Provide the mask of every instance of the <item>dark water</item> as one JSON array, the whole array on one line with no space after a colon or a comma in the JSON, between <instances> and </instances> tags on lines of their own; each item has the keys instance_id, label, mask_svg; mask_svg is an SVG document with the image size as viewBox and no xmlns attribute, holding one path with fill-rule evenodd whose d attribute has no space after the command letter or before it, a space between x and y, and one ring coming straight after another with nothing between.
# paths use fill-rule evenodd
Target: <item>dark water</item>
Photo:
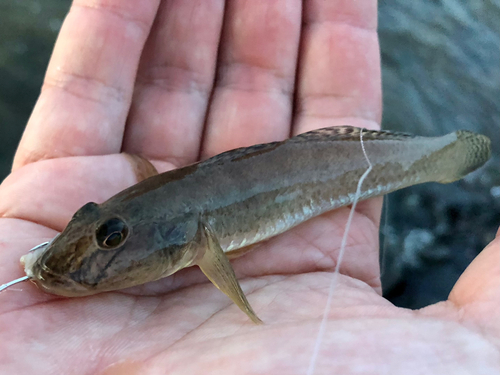
<instances>
[{"instance_id":1,"label":"dark water","mask_svg":"<svg viewBox=\"0 0 500 375\"><path fill-rule=\"evenodd\" d=\"M423 135L443 134L458 129L467 129L487 135L492 139L494 157L485 167L461 181L449 185L429 184L406 189L390 195L386 226L382 228L381 245L384 250L383 275L384 293L396 304L414 308L445 299L456 280L470 262L494 236L500 222L500 72L500 0L474 1L459 0L445 1L381 0L379 4L379 29L382 58L384 101L383 127L390 129L399 129Z\"/></svg>"},{"instance_id":2,"label":"dark water","mask_svg":"<svg viewBox=\"0 0 500 375\"><path fill-rule=\"evenodd\" d=\"M9 173L14 153L26 123L39 93L46 67L61 24L70 4L69 0L49 0L37 1L1 0L0 5L0 33L1 37L0 48L0 182Z\"/></svg>"},{"instance_id":3,"label":"dark water","mask_svg":"<svg viewBox=\"0 0 500 375\"><path fill-rule=\"evenodd\" d=\"M384 111L383 128L401 130L423 135L443 134L458 129L467 129L483 133L493 139L494 157L486 167L462 181L449 185L429 184L403 190L391 195L381 238L384 292L395 304L414 308L445 299L459 275L484 246L493 238L500 221L500 162L498 146L500 142L500 9L499 0L470 1L462 0L416 2L405 0L379 0L379 26L383 71ZM0 4L0 125L0 181L8 174L15 149L39 92L46 66L59 28L70 4L69 0L22 1L3 0Z\"/></svg>"}]
</instances>

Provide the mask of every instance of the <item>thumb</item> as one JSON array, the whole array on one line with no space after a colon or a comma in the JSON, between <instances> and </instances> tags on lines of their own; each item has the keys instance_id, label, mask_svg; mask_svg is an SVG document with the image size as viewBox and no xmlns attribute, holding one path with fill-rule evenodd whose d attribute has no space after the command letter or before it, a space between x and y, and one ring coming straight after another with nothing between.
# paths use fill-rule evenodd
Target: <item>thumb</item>
<instances>
[{"instance_id":1,"label":"thumb","mask_svg":"<svg viewBox=\"0 0 500 375\"><path fill-rule=\"evenodd\" d=\"M468 267L456 283L449 296L449 301L455 304L460 311L463 318L473 322L480 326L485 328L490 333L500 336L500 322L497 318L500 307L500 227L496 237L478 256Z\"/></svg>"}]
</instances>

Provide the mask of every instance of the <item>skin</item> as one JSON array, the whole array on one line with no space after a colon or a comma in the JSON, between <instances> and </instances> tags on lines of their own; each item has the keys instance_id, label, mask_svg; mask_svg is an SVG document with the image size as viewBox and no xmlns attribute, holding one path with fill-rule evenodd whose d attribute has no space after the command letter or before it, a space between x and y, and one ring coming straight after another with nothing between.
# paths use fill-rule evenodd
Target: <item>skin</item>
<instances>
[{"instance_id":1,"label":"skin","mask_svg":"<svg viewBox=\"0 0 500 375\"><path fill-rule=\"evenodd\" d=\"M119 151L144 154L161 172L239 146L283 139L292 134L340 123L377 129L381 114L380 64L376 28L376 2L325 2L320 0L298 1L228 1L219 46L223 1L144 1L139 8L134 0L76 1L64 24L49 65L44 86L18 150L12 173L0 187L0 274L4 282L23 275L17 261L30 248L60 232L76 209L89 201L100 202L137 181L133 166ZM325 303L348 211L347 207L318 217L272 240L232 263L250 302L266 325L254 326L230 300L212 286L198 269L189 269L144 287L77 299L65 299L43 293L27 283L0 294L0 372L22 374L184 374L189 373L302 374L306 373ZM377 245L380 199L359 203L353 222L316 367L316 373L431 374L455 373L496 374L500 371L500 324L497 318L500 301L500 235L494 240L468 268L453 289L448 300L417 311L399 309L381 297Z\"/></svg>"}]
</instances>

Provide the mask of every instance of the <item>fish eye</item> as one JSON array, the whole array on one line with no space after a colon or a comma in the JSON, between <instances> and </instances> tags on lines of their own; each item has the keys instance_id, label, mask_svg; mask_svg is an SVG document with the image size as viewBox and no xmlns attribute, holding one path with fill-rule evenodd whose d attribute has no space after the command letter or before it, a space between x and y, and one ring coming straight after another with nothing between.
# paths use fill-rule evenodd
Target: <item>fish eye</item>
<instances>
[{"instance_id":1,"label":"fish eye","mask_svg":"<svg viewBox=\"0 0 500 375\"><path fill-rule=\"evenodd\" d=\"M118 247L124 243L127 238L129 231L127 226L123 220L116 218L112 218L99 225L96 231L96 238L98 246L103 249L113 249Z\"/></svg>"}]
</instances>

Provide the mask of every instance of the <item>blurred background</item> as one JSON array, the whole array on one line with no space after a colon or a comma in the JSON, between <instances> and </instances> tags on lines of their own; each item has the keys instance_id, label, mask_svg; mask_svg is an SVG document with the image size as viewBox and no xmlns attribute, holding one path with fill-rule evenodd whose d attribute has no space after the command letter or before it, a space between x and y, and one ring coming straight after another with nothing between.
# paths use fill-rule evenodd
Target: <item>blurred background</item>
<instances>
[{"instance_id":1,"label":"blurred background","mask_svg":"<svg viewBox=\"0 0 500 375\"><path fill-rule=\"evenodd\" d=\"M486 244L493 239L500 221L500 47L500 0L438 0L417 2L405 0L379 0L379 27L382 58L384 101L383 128L405 131L423 135L439 135L459 129L468 129L487 135L492 139L494 156L486 166L459 182L447 185L431 184L405 189L388 196L382 218L380 245L384 294L398 306L417 308L445 299L461 273ZM71 2L67 0L3 0L0 4L0 121L0 181L8 174L19 139L38 95L50 54L59 29Z\"/></svg>"}]
</instances>

